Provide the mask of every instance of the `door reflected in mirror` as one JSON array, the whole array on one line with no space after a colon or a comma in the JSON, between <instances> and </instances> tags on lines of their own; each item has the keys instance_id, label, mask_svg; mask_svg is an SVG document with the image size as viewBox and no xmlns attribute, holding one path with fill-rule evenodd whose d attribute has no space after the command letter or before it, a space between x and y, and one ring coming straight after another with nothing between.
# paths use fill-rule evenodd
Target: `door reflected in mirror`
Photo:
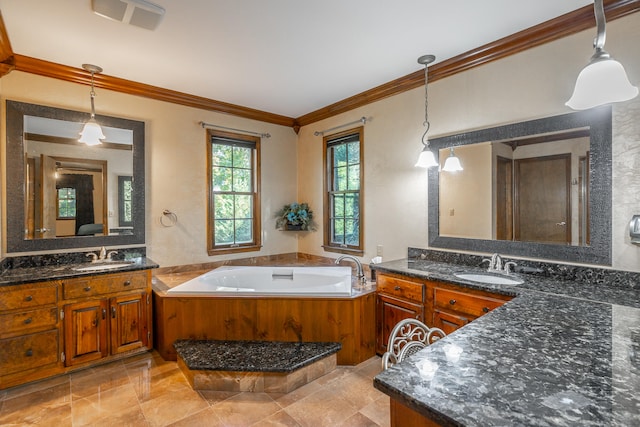
<instances>
[{"instance_id":1,"label":"door reflected in mirror","mask_svg":"<svg viewBox=\"0 0 640 427\"><path fill-rule=\"evenodd\" d=\"M31 116L24 116L24 143L26 196L25 211L25 239L51 239L76 236L100 236L132 232L131 209L131 177L133 173L133 135L131 130L103 126L106 139L101 145L89 146L77 141L83 123ZM129 177L129 185L124 187L120 181L123 176ZM122 199L130 202L123 204Z\"/></svg>"},{"instance_id":2,"label":"door reflected in mirror","mask_svg":"<svg viewBox=\"0 0 640 427\"><path fill-rule=\"evenodd\" d=\"M463 171L455 172L440 171L440 235L448 237L529 242L563 245L588 246L590 241L589 222L589 159L590 133L588 128L584 128L496 141L490 141L456 147L456 154L465 166ZM449 148L443 148L438 152L441 163L447 158Z\"/></svg>"}]
</instances>

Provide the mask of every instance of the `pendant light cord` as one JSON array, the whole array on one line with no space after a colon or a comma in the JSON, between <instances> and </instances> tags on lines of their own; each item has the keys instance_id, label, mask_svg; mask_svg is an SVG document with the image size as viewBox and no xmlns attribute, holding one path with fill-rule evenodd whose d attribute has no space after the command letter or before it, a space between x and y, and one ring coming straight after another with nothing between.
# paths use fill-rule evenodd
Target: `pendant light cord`
<instances>
[{"instance_id":1,"label":"pendant light cord","mask_svg":"<svg viewBox=\"0 0 640 427\"><path fill-rule=\"evenodd\" d=\"M597 32L596 37L594 40L594 48L598 50L603 50L606 39L606 23L603 2L603 0L594 0L594 11L596 22L596 26Z\"/></svg>"},{"instance_id":2,"label":"pendant light cord","mask_svg":"<svg viewBox=\"0 0 640 427\"><path fill-rule=\"evenodd\" d=\"M91 90L90 94L91 104L91 118L94 119L95 117L95 111L94 100L96 93L95 95L94 84L94 73L92 70L91 75Z\"/></svg>"},{"instance_id":3,"label":"pendant light cord","mask_svg":"<svg viewBox=\"0 0 640 427\"><path fill-rule=\"evenodd\" d=\"M425 64L425 120L423 124L426 128L424 134L423 132L422 141L423 145L429 146L428 139L426 138L430 127L430 124L428 120L428 66L429 65Z\"/></svg>"}]
</instances>

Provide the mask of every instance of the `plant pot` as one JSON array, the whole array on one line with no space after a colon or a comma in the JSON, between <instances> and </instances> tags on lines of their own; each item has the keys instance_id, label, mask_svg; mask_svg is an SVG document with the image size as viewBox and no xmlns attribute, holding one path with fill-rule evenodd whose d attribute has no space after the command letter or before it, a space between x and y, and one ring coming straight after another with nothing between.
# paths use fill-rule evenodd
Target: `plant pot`
<instances>
[{"instance_id":1,"label":"plant pot","mask_svg":"<svg viewBox=\"0 0 640 427\"><path fill-rule=\"evenodd\" d=\"M284 230L291 231L301 231L303 230L302 225L298 225L288 224L289 223L285 224Z\"/></svg>"}]
</instances>

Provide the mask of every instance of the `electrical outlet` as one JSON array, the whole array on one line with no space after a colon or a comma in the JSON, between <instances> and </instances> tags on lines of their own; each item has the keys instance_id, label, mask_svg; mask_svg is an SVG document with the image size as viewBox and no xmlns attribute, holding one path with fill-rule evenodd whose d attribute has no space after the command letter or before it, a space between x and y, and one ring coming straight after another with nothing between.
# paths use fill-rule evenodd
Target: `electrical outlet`
<instances>
[{"instance_id":1,"label":"electrical outlet","mask_svg":"<svg viewBox=\"0 0 640 427\"><path fill-rule=\"evenodd\" d=\"M383 246L381 245L377 245L377 250L376 255L379 256L383 256Z\"/></svg>"},{"instance_id":2,"label":"electrical outlet","mask_svg":"<svg viewBox=\"0 0 640 427\"><path fill-rule=\"evenodd\" d=\"M452 207L449 211L449 215L452 216L456 215L455 214L455 209L453 208Z\"/></svg>"}]
</instances>

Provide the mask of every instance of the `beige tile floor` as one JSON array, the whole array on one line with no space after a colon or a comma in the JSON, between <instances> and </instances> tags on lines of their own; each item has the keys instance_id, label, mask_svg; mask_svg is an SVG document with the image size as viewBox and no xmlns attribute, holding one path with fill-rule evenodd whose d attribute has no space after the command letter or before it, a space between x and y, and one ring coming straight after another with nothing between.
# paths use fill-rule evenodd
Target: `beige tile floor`
<instances>
[{"instance_id":1,"label":"beige tile floor","mask_svg":"<svg viewBox=\"0 0 640 427\"><path fill-rule=\"evenodd\" d=\"M58 427L75 426L322 426L389 426L389 397L373 388L372 379L380 370L380 358L375 357L354 367L339 366L332 372L288 394L243 393L206 391L198 392L192 390L176 363L164 361L155 351L145 354L28 385L0 391L0 426L40 425Z\"/></svg>"}]
</instances>

